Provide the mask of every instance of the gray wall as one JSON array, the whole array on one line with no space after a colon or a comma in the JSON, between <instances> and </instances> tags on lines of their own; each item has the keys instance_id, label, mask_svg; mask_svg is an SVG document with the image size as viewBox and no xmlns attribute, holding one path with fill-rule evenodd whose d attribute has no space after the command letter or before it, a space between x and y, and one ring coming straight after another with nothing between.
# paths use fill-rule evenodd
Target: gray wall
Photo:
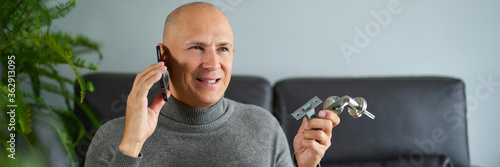
<instances>
[{"instance_id":1,"label":"gray wall","mask_svg":"<svg viewBox=\"0 0 500 167\"><path fill-rule=\"evenodd\" d=\"M453 0L432 1L428 0L402 0L398 1L384 0L329 1L321 0L314 1L208 0L224 10L233 28L236 51L234 56L233 75L256 75L264 77L272 82L291 77L356 77L391 76L420 76L424 75L457 77L465 81L468 101L468 120L470 152L472 165L483 166L500 166L500 143L500 133L495 128L500 126L498 119L500 114L496 105L500 100L500 18L500 1L486 0L479 1ZM103 43L104 59L101 63L100 72L138 73L155 61L155 45L162 41L162 33L164 18L175 8L187 2L153 0L149 1L119 1L87 0L77 2L76 8L65 18L55 23L54 28L74 33L81 33ZM69 68L61 67L67 75L71 75ZM87 59L94 60L96 56L89 55Z\"/></svg>"}]
</instances>

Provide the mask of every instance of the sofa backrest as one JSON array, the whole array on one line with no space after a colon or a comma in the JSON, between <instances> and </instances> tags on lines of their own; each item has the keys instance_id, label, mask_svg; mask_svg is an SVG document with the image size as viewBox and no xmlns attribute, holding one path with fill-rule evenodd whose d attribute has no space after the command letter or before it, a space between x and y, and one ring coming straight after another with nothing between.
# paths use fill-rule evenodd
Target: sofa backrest
<instances>
[{"instance_id":1,"label":"sofa backrest","mask_svg":"<svg viewBox=\"0 0 500 167\"><path fill-rule=\"evenodd\" d=\"M456 166L469 166L470 162L468 150L464 85L459 79L436 77L378 78L307 78L282 80L273 87L264 79L257 77L232 76L231 82L226 92L225 97L244 103L258 105L272 112L280 122L290 144L293 153L292 141L300 125L300 121L296 121L290 114L303 104L316 95L323 100L332 95L340 96L347 95L353 97L364 97L368 103L368 110L377 117L373 120L365 116L354 119L345 111L340 115L341 123L333 130L332 145L323 158L321 165L325 167L332 165L343 166L378 166L380 161L385 166L399 166L403 165L424 166L436 166L429 165L430 160L444 161L449 158ZM84 76L86 81L93 81L95 92L87 92L84 100L96 116L97 121L104 123L114 118L125 116L126 101L136 74L97 73ZM74 107L76 113L91 134L97 131L77 102ZM82 166L90 141L84 140L77 146L77 152ZM155 95L160 92L158 84L154 84L148 95L150 105ZM79 87L75 85L75 92L80 92ZM322 110L321 104L315 111Z\"/></svg>"},{"instance_id":2,"label":"sofa backrest","mask_svg":"<svg viewBox=\"0 0 500 167\"><path fill-rule=\"evenodd\" d=\"M270 83L266 80L262 78L253 76L232 76L230 83L225 93L224 97L246 104L253 104L261 107L271 112L272 104L272 88Z\"/></svg>"},{"instance_id":3,"label":"sofa backrest","mask_svg":"<svg viewBox=\"0 0 500 167\"><path fill-rule=\"evenodd\" d=\"M341 78L337 79L307 78L282 80L274 85L274 114L279 120L287 136L291 149L293 139L301 123L289 115L316 95L322 100L334 95L340 97L347 95L353 97L362 97L366 99L368 104L367 110L377 117L373 120L365 116L356 119L349 116L346 108L340 115L341 122L333 131L332 144L322 160L321 166L340 165L354 163L365 162L365 166L383 160L386 167L390 163L396 166L408 165L413 166L427 166L427 161L443 155L449 157L455 166L470 166L467 136L466 113L464 83L458 79L435 77L408 77L404 78ZM322 104L316 108L316 112L322 109Z\"/></svg>"}]
</instances>

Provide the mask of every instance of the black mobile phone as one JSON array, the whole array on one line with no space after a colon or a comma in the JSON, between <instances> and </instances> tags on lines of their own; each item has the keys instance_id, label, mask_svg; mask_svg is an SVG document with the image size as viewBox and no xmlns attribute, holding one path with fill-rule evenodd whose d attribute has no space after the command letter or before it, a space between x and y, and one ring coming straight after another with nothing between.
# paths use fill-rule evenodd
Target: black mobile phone
<instances>
[{"instance_id":1,"label":"black mobile phone","mask_svg":"<svg viewBox=\"0 0 500 167\"><path fill-rule=\"evenodd\" d=\"M162 94L163 96L164 101L167 101L168 99L166 91L168 87L168 82L165 82L163 73L160 80L161 81L158 81L160 85ZM156 46L157 58L158 62L159 62L163 61L161 59L161 53L160 46Z\"/></svg>"}]
</instances>

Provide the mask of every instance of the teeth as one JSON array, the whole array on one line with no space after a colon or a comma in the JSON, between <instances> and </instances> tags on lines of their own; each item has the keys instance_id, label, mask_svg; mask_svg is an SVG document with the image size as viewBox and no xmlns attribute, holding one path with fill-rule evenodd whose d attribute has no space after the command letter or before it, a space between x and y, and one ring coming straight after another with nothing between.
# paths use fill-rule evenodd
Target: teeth
<instances>
[{"instance_id":1,"label":"teeth","mask_svg":"<svg viewBox=\"0 0 500 167\"><path fill-rule=\"evenodd\" d=\"M203 82L210 83L215 83L216 81L216 79L212 80L199 79Z\"/></svg>"}]
</instances>

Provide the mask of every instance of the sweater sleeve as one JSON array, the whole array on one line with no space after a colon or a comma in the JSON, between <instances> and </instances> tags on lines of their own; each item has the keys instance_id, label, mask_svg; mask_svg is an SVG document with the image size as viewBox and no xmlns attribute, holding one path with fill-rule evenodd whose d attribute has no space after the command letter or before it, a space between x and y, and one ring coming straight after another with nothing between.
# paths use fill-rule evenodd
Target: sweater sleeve
<instances>
[{"instance_id":1,"label":"sweater sleeve","mask_svg":"<svg viewBox=\"0 0 500 167\"><path fill-rule=\"evenodd\" d=\"M294 167L298 167L297 162L295 157L295 153L291 156L293 156L293 161ZM321 167L320 163L319 165L318 163L317 167Z\"/></svg>"},{"instance_id":2,"label":"sweater sleeve","mask_svg":"<svg viewBox=\"0 0 500 167\"><path fill-rule=\"evenodd\" d=\"M297 166L293 163L292 158L292 157L290 153L290 149L289 148L287 139L283 131L279 125L278 126L278 132L277 149L277 155L276 166L281 167L292 167Z\"/></svg>"},{"instance_id":3,"label":"sweater sleeve","mask_svg":"<svg viewBox=\"0 0 500 167\"><path fill-rule=\"evenodd\" d=\"M118 149L113 157L109 166L112 167L116 166L117 167L138 167L142 158L142 154L140 153L138 157L132 157L125 154L120 150Z\"/></svg>"},{"instance_id":4,"label":"sweater sleeve","mask_svg":"<svg viewBox=\"0 0 500 167\"><path fill-rule=\"evenodd\" d=\"M87 152L85 162L85 167L105 167L107 166L112 167L116 166L125 167L138 167L141 161L142 157L142 153L139 154L139 157L132 157L125 154L118 149L119 142L121 142L116 139L121 139L121 137L115 136L116 134L112 132L117 132L112 128L120 128L113 125L110 121L99 129L94 136Z\"/></svg>"}]
</instances>

